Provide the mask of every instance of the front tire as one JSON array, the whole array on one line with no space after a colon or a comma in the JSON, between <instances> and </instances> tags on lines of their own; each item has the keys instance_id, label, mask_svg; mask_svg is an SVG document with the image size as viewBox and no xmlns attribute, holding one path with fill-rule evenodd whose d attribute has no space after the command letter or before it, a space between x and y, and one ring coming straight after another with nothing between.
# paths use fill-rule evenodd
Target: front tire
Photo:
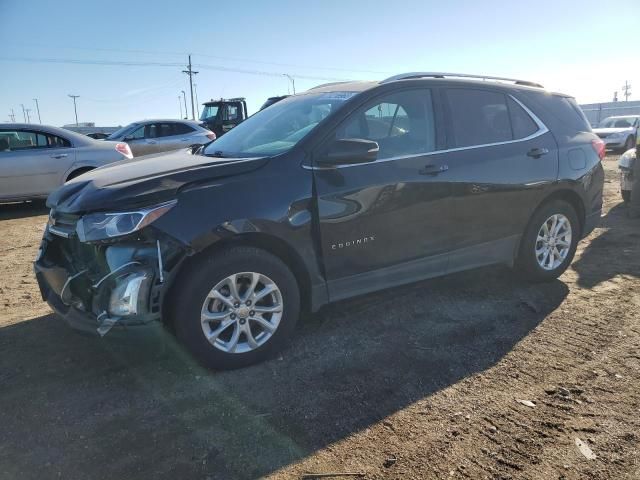
<instances>
[{"instance_id":1,"label":"front tire","mask_svg":"<svg viewBox=\"0 0 640 480\"><path fill-rule=\"evenodd\" d=\"M553 200L543 205L534 213L526 229L521 241L519 253L515 266L525 279L534 282L544 282L556 279L566 270L574 257L577 245L581 235L580 224L574 208L567 202L560 200Z\"/></svg>"},{"instance_id":2,"label":"front tire","mask_svg":"<svg viewBox=\"0 0 640 480\"><path fill-rule=\"evenodd\" d=\"M178 338L202 364L209 368L221 370L239 368L263 361L282 349L292 333L300 313L300 293L295 277L289 269L280 259L265 251L251 247L233 247L209 256L193 264L176 280L178 287L172 296L175 300L171 315Z\"/></svg>"}]
</instances>

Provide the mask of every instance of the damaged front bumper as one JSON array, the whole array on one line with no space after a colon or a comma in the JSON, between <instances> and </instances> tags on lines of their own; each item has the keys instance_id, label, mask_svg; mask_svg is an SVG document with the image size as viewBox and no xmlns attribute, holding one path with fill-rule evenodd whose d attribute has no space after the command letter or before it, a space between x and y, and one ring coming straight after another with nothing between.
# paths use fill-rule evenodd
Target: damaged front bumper
<instances>
[{"instance_id":1,"label":"damaged front bumper","mask_svg":"<svg viewBox=\"0 0 640 480\"><path fill-rule=\"evenodd\" d=\"M64 229L64 222L58 222L58 228L47 227L34 267L42 297L58 315L74 328L103 336L113 330L140 330L144 327L153 328L160 326L163 299L167 289L167 280L183 253L180 247L171 239L152 229L131 236L106 243L84 243L80 241L71 226L76 219L65 218L69 227Z\"/></svg>"}]
</instances>

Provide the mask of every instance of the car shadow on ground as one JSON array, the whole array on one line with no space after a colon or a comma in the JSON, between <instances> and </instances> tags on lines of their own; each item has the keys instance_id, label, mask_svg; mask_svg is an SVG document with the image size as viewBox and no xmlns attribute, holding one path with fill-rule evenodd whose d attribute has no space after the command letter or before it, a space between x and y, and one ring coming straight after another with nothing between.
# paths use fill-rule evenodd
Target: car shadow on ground
<instances>
[{"instance_id":1,"label":"car shadow on ground","mask_svg":"<svg viewBox=\"0 0 640 480\"><path fill-rule=\"evenodd\" d=\"M5 203L0 203L0 220L8 220L43 215L47 215L49 211L45 204L45 200L35 200L27 202Z\"/></svg>"},{"instance_id":2,"label":"car shadow on ground","mask_svg":"<svg viewBox=\"0 0 640 480\"><path fill-rule=\"evenodd\" d=\"M585 288L592 288L612 279L618 275L630 275L640 278L640 269L635 259L640 258L640 218L629 218L628 213L628 207L621 202L615 206L602 218L600 226L604 228L604 232L590 242L582 253L581 257L573 263L572 267L578 274L578 285Z\"/></svg>"},{"instance_id":3,"label":"car shadow on ground","mask_svg":"<svg viewBox=\"0 0 640 480\"><path fill-rule=\"evenodd\" d=\"M246 369L228 372L209 372L197 366L168 333L161 333L161 341L152 340L134 345L78 335L51 314L0 329L0 419L4 437L0 451L0 474L10 478L42 478L59 475L63 478L255 478L272 472L363 429L457 381L493 366L565 299L569 288L560 281L533 286L520 282L505 267L481 269L380 292L333 305L300 325L291 345L280 357Z\"/></svg>"}]
</instances>

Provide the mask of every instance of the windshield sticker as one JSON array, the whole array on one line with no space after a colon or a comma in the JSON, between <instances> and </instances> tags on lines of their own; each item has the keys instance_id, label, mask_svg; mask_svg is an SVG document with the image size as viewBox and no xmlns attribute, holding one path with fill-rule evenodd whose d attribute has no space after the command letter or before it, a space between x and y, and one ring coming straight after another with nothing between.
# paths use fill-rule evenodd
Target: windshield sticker
<instances>
[{"instance_id":1,"label":"windshield sticker","mask_svg":"<svg viewBox=\"0 0 640 480\"><path fill-rule=\"evenodd\" d=\"M321 100L345 101L349 99L359 92L355 92L342 91L338 92L328 92L320 95L318 98L323 99Z\"/></svg>"}]
</instances>

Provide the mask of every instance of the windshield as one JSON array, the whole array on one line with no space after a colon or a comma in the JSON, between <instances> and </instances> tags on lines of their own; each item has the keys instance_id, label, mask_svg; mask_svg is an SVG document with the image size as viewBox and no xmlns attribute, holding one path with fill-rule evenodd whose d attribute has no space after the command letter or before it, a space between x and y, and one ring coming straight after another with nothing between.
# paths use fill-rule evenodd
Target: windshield
<instances>
[{"instance_id":1,"label":"windshield","mask_svg":"<svg viewBox=\"0 0 640 480\"><path fill-rule=\"evenodd\" d=\"M219 109L219 105L206 105L203 110L201 115L200 120L205 120L216 117Z\"/></svg>"},{"instance_id":2,"label":"windshield","mask_svg":"<svg viewBox=\"0 0 640 480\"><path fill-rule=\"evenodd\" d=\"M325 92L299 95L287 98L255 114L209 145L204 153L208 155L227 157L270 156L280 154L289 150L310 132L319 123L338 108L357 92Z\"/></svg>"},{"instance_id":3,"label":"windshield","mask_svg":"<svg viewBox=\"0 0 640 480\"><path fill-rule=\"evenodd\" d=\"M602 121L599 128L627 128L632 127L636 125L637 117L609 117Z\"/></svg>"},{"instance_id":4,"label":"windshield","mask_svg":"<svg viewBox=\"0 0 640 480\"><path fill-rule=\"evenodd\" d=\"M105 139L109 140L118 139L122 137L131 130L132 130L139 125L137 123L133 123L119 129L112 133Z\"/></svg>"}]
</instances>

